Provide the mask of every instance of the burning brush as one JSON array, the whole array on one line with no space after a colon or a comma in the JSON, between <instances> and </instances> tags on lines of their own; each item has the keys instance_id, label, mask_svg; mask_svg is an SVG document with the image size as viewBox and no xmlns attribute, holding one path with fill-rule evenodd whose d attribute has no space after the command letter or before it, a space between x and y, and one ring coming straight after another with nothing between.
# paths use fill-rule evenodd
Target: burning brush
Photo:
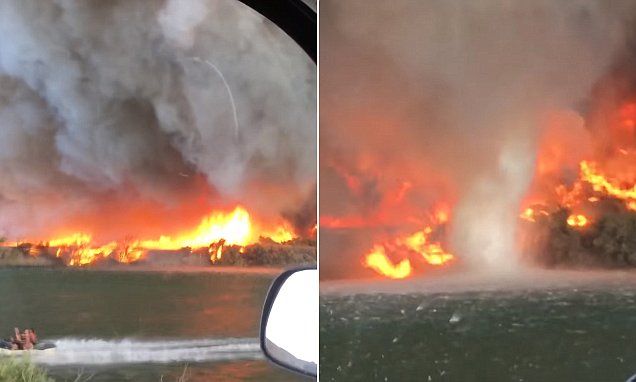
<instances>
[{"instance_id":1,"label":"burning brush","mask_svg":"<svg viewBox=\"0 0 636 382\"><path fill-rule=\"evenodd\" d=\"M589 154L579 161L577 176L568 182L558 181L564 177L557 176L546 182L546 174L536 173L535 182L542 184L543 190L536 195L531 194L529 198L533 203L524 207L520 217L525 222L521 226L520 235L524 254L531 261L550 266L636 266L636 130L636 102L626 102L604 120L605 124L590 134L597 147L595 154ZM556 164L555 168L564 170Z\"/></svg>"},{"instance_id":2,"label":"burning brush","mask_svg":"<svg viewBox=\"0 0 636 382\"><path fill-rule=\"evenodd\" d=\"M135 263L145 259L150 251L175 251L198 252L203 248L211 263L220 263L223 259L224 251L229 250L242 256L251 245L267 238L268 242L274 244L293 243L297 238L293 230L285 222L268 229L254 222L245 208L239 206L228 213L219 211L214 212L203 218L199 226L192 230L173 236L162 236L157 240L127 239L121 242L113 241L99 245L89 233L77 232L66 236L56 237L46 240L37 240L32 242L42 243L36 246L26 245L21 245L29 255L34 256L50 255L60 259L68 266L85 266L98 263L109 262L124 264ZM14 242L14 247L20 244Z\"/></svg>"},{"instance_id":3,"label":"burning brush","mask_svg":"<svg viewBox=\"0 0 636 382\"><path fill-rule=\"evenodd\" d=\"M363 265L375 271L379 274L390 278L399 279L411 276L416 269L426 268L428 266L440 266L445 265L455 260L455 256L445 251L439 241L432 239L441 235L448 218L448 214L444 209L435 214L436 218L434 224L412 234L400 235L381 243L374 244L372 250L363 257ZM396 264L392 259L398 259Z\"/></svg>"}]
</instances>

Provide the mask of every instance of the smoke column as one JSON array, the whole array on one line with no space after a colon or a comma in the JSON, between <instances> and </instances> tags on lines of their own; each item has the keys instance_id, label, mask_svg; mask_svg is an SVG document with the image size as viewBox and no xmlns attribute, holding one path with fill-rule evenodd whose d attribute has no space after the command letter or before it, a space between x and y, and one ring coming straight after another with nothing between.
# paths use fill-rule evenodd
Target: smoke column
<instances>
[{"instance_id":1,"label":"smoke column","mask_svg":"<svg viewBox=\"0 0 636 382\"><path fill-rule=\"evenodd\" d=\"M362 172L371 170L382 175L373 187L376 193L383 193L383 182L392 177L409 180L413 185L410 204L414 211L442 197L455 201L450 233L450 248L463 262L476 268L505 271L516 268L514 235L519 206L533 176L537 138L547 114L555 110L574 110L588 95L595 81L606 72L619 51L625 48L625 29L636 9L633 1L582 0L562 2L543 0L532 1L486 0L476 1L442 0L383 2L353 1L323 1L321 9L321 98L320 102L321 122L321 214L338 214L337 208L356 210L362 215L377 207L373 198L364 204L342 195L344 180L337 175L336 166ZM333 254L321 251L321 264L327 263ZM323 158L337 158L329 163Z\"/></svg>"},{"instance_id":2,"label":"smoke column","mask_svg":"<svg viewBox=\"0 0 636 382\"><path fill-rule=\"evenodd\" d=\"M36 235L60 224L102 224L105 236L129 235L131 223L140 231L154 226L170 229L170 224L196 224L206 209L240 203L267 216L278 215L302 205L316 182L315 66L297 45L273 24L235 0L97 1L7 1L0 3L0 234L9 236ZM125 233L111 228L128 221Z\"/></svg>"}]
</instances>

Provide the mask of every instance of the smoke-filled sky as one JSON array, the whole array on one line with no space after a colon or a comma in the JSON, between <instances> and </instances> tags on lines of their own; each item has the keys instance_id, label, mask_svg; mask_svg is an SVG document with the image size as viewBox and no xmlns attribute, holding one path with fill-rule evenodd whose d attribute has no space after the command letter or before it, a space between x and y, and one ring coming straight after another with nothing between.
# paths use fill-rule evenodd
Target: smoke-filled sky
<instances>
[{"instance_id":1,"label":"smoke-filled sky","mask_svg":"<svg viewBox=\"0 0 636 382\"><path fill-rule=\"evenodd\" d=\"M195 224L211 208L224 208L240 202L263 216L292 215L315 197L316 167L316 67L301 49L273 24L235 0L41 1L8 0L0 3L0 235L37 237L63 225L98 227L104 236L135 235L147 228L153 234L168 232L178 225Z\"/></svg>"},{"instance_id":2,"label":"smoke-filled sky","mask_svg":"<svg viewBox=\"0 0 636 382\"><path fill-rule=\"evenodd\" d=\"M594 84L607 72L626 45L628 27L636 14L636 3L632 0L515 1L507 0L347 1L325 0L321 2L320 35L320 110L321 176L320 199L321 215L343 216L347 214L372 215L385 206L382 198L401 182L408 181L411 187L402 203L385 213L395 215L391 224L400 224L399 218L426 212L441 200L455 204L450 231L450 249L468 263L506 268L515 267L508 260L514 257L514 231L521 201L533 176L537 149L536 143L551 112L575 113L588 97ZM327 246L321 247L321 268L347 250L331 248L325 235ZM363 189L352 192L343 173L362 179ZM572 132L583 131L583 118L571 117Z\"/></svg>"}]
</instances>

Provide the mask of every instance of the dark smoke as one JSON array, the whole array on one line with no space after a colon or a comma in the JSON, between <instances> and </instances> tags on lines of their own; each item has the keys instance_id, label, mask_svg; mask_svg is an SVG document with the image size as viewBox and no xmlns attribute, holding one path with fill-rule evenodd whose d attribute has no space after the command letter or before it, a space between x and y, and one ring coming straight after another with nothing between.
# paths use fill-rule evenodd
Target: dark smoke
<instances>
[{"instance_id":1,"label":"dark smoke","mask_svg":"<svg viewBox=\"0 0 636 382\"><path fill-rule=\"evenodd\" d=\"M317 189L315 187L309 191L303 201L298 208L288 210L283 212L282 216L293 225L295 231L303 237L311 237L316 235L314 230L317 220L317 199L316 201Z\"/></svg>"},{"instance_id":2,"label":"dark smoke","mask_svg":"<svg viewBox=\"0 0 636 382\"><path fill-rule=\"evenodd\" d=\"M40 234L54 227L87 222L107 226L139 224L139 229L195 222L210 208L240 203L268 217L291 209L315 185L316 173L316 67L295 43L271 23L235 0L49 1L14 1L0 3L0 232L11 237ZM236 106L237 125L224 79L231 90ZM154 211L147 219L139 217L149 211ZM121 235L136 232L112 232Z\"/></svg>"}]
</instances>

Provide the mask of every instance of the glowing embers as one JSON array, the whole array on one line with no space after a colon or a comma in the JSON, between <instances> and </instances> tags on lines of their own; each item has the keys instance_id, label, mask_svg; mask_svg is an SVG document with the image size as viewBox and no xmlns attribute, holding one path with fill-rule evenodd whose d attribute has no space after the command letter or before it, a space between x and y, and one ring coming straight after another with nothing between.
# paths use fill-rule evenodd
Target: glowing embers
<instances>
[{"instance_id":1,"label":"glowing embers","mask_svg":"<svg viewBox=\"0 0 636 382\"><path fill-rule=\"evenodd\" d=\"M435 230L429 226L422 230L409 235L399 236L393 239L383 243L374 245L372 250L364 256L363 265L386 277L397 279L405 278L412 275L418 264L422 264L434 266L441 266L452 262L455 258L455 256L444 250L440 243L429 239ZM445 212L441 223L445 222L448 216ZM398 258L398 261L393 261L392 258Z\"/></svg>"},{"instance_id":2,"label":"glowing embers","mask_svg":"<svg viewBox=\"0 0 636 382\"><path fill-rule=\"evenodd\" d=\"M567 223L569 226L576 227L584 227L588 225L589 221L587 217L581 214L570 214L567 219Z\"/></svg>"},{"instance_id":3,"label":"glowing embers","mask_svg":"<svg viewBox=\"0 0 636 382\"><path fill-rule=\"evenodd\" d=\"M536 206L534 207L529 207L525 209L524 210L520 215L520 218L531 222L536 222L537 217L541 215L546 216L550 214L542 208L545 208L542 206Z\"/></svg>"}]
</instances>

